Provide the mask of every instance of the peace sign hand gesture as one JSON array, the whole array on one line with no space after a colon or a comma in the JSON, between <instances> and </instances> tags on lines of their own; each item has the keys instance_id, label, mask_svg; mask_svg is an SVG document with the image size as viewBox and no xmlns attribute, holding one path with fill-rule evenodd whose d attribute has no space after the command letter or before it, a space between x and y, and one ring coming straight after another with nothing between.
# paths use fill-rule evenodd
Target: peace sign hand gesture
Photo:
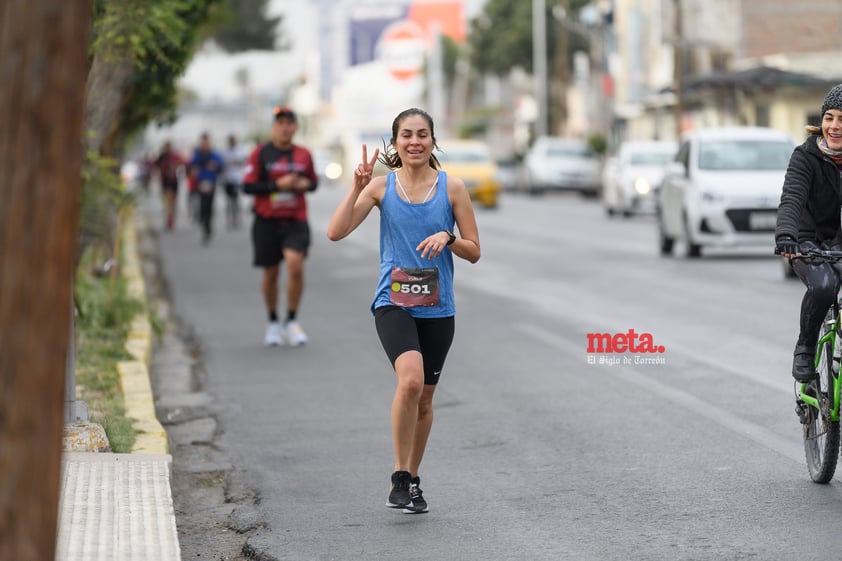
<instances>
[{"instance_id":1,"label":"peace sign hand gesture","mask_svg":"<svg viewBox=\"0 0 842 561\"><path fill-rule=\"evenodd\" d=\"M362 148L362 161L355 170L354 175L354 181L353 186L355 190L361 191L371 180L372 173L379 154L379 149L376 148L373 157L369 161L367 155L367 145L364 144Z\"/></svg>"}]
</instances>

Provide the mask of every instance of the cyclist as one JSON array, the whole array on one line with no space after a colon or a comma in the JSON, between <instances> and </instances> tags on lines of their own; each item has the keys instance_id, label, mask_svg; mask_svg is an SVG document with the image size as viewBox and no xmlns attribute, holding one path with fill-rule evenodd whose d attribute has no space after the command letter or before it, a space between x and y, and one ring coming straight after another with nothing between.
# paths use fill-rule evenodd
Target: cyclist
<instances>
[{"instance_id":1,"label":"cyclist","mask_svg":"<svg viewBox=\"0 0 842 561\"><path fill-rule=\"evenodd\" d=\"M396 374L397 384L391 407L391 416L395 463L387 506L411 513L427 512L427 504L421 492L418 472L433 421L432 398L454 335L453 254L474 263L481 257L478 231L469 195L464 182L441 171L433 150L437 148L432 117L422 110L413 108L402 112L394 119L390 144L379 160L392 170L387 176L371 177L379 149L369 162L366 145L362 149L362 161L356 168L351 189L336 209L328 227L328 237L335 242L344 238L360 225L375 205L380 209L380 277L371 308L379 338ZM459 237L453 234L454 223L458 227Z\"/></svg>"},{"instance_id":2,"label":"cyclist","mask_svg":"<svg viewBox=\"0 0 842 561\"><path fill-rule=\"evenodd\" d=\"M211 148L209 133L203 133L200 138L200 143L194 154L190 163L191 175L195 178L200 204L199 212L202 229L202 240L205 245L209 242L212 232L212 220L214 193L219 176L224 167L224 162L221 156Z\"/></svg>"},{"instance_id":3,"label":"cyclist","mask_svg":"<svg viewBox=\"0 0 842 561\"><path fill-rule=\"evenodd\" d=\"M842 237L840 233L840 204L842 194L842 83L828 91L821 108L820 126L807 126L807 140L793 151L785 176L775 232L776 246L780 254L791 259L793 270L806 287L801 307L799 333L794 352L792 375L798 382L809 382L815 378L815 348L823 319L840 289L839 270L829 263L806 263L800 259L792 259L808 248L835 249L842 247Z\"/></svg>"},{"instance_id":4,"label":"cyclist","mask_svg":"<svg viewBox=\"0 0 842 561\"><path fill-rule=\"evenodd\" d=\"M305 193L314 191L318 184L310 151L292 142L297 126L296 114L289 107L275 107L270 142L257 146L249 157L243 180L244 192L254 196L252 238L254 253L254 265L263 268L262 291L269 318L264 340L266 346L279 346L285 341L292 346L299 346L308 342L308 338L297 320L297 313L304 287L303 266L310 243L310 234ZM281 261L286 261L288 275L287 286L287 316L282 327L277 314L278 288Z\"/></svg>"}]
</instances>

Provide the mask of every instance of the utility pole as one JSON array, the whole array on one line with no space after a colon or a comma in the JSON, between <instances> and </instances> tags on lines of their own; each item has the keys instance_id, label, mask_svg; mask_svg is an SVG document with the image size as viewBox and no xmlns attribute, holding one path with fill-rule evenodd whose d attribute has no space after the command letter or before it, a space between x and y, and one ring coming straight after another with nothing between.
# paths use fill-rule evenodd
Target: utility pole
<instances>
[{"instance_id":1,"label":"utility pole","mask_svg":"<svg viewBox=\"0 0 842 561\"><path fill-rule=\"evenodd\" d=\"M548 114L547 91L548 82L547 59L546 8L546 0L532 0L533 61L533 80L534 94L537 106L537 115L534 130L534 136L539 137L547 134L547 120Z\"/></svg>"},{"instance_id":2,"label":"utility pole","mask_svg":"<svg viewBox=\"0 0 842 561\"><path fill-rule=\"evenodd\" d=\"M427 101L429 113L439 120L442 137L450 136L450 129L446 102L444 73L443 40L440 26L436 23L432 24L433 47L427 60Z\"/></svg>"},{"instance_id":3,"label":"utility pole","mask_svg":"<svg viewBox=\"0 0 842 561\"><path fill-rule=\"evenodd\" d=\"M676 131L676 139L680 139L682 132L683 98L682 90L683 44L682 9L682 0L673 0L674 10L674 41L673 50L675 102L674 110Z\"/></svg>"},{"instance_id":4,"label":"utility pole","mask_svg":"<svg viewBox=\"0 0 842 561\"><path fill-rule=\"evenodd\" d=\"M60 480L65 366L71 339L71 281L74 272L83 146L82 128L89 42L91 0L60 2L52 0L8 0L0 4L0 73L5 78L0 93L0 164L0 256L0 421L0 559L55 561Z\"/></svg>"},{"instance_id":5,"label":"utility pole","mask_svg":"<svg viewBox=\"0 0 842 561\"><path fill-rule=\"evenodd\" d=\"M564 136L569 130L568 121L567 93L571 77L569 69L569 27L571 23L569 16L569 0L560 0L559 4L553 8L556 33L555 96L554 102L556 128L555 133Z\"/></svg>"}]
</instances>

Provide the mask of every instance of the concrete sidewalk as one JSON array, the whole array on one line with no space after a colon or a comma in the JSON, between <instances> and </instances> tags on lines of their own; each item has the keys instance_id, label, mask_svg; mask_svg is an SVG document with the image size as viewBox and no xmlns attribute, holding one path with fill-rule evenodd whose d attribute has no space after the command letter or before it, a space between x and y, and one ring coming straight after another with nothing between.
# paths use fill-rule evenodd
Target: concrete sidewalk
<instances>
[{"instance_id":1,"label":"concrete sidewalk","mask_svg":"<svg viewBox=\"0 0 842 561\"><path fill-rule=\"evenodd\" d=\"M165 455L93 453L65 453L63 461L56 561L114 561L181 560L170 487L171 456Z\"/></svg>"},{"instance_id":2,"label":"concrete sidewalk","mask_svg":"<svg viewBox=\"0 0 842 561\"><path fill-rule=\"evenodd\" d=\"M125 399L126 415L135 420L134 426L139 432L131 454L80 452L63 453L56 560L61 561L132 561L137 560L180 561L181 557L171 490L172 458L169 454L166 433L157 418L149 375L149 366L152 354L152 331L146 311L146 292L140 265L135 218L131 216L126 222L124 232L122 266L130 294L144 303L144 312L133 321L125 346L134 359L118 364Z\"/></svg>"}]
</instances>

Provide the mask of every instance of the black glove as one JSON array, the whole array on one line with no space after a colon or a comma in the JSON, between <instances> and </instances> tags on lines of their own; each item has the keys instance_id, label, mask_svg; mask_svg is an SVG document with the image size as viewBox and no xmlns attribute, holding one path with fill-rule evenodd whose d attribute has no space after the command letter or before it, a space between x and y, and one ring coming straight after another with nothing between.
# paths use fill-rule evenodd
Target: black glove
<instances>
[{"instance_id":1,"label":"black glove","mask_svg":"<svg viewBox=\"0 0 842 561\"><path fill-rule=\"evenodd\" d=\"M775 254L792 255L800 253L798 242L789 236L783 236L776 241Z\"/></svg>"}]
</instances>

